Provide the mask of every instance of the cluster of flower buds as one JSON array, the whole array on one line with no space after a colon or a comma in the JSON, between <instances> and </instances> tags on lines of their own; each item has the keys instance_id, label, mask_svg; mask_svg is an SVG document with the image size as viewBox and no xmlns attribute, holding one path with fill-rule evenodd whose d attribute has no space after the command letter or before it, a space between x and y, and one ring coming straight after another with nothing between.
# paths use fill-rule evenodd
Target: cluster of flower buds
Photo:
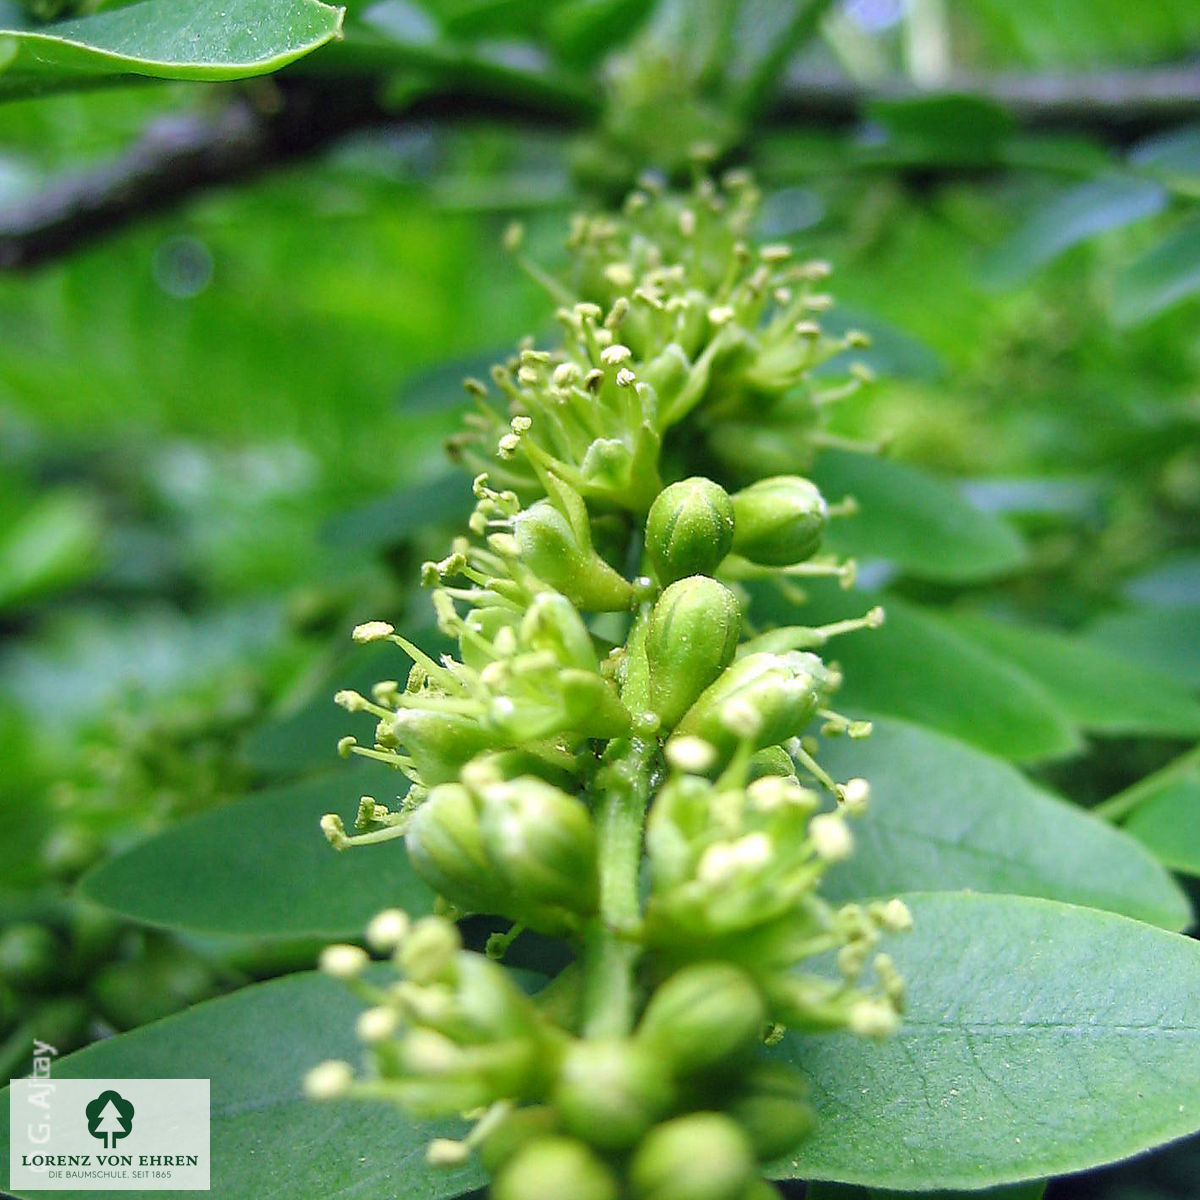
<instances>
[{"instance_id":1,"label":"cluster of flower buds","mask_svg":"<svg viewBox=\"0 0 1200 1200\"><path fill-rule=\"evenodd\" d=\"M674 461L686 445L762 418L798 420L811 449L821 414L805 372L846 345L811 333L806 322L825 303L806 286L822 272L793 266L781 247L751 253L744 239L757 197L744 179L722 192L703 183L689 199L638 192L622 218L583 219L572 232L581 300L561 312L568 336L558 352L532 349L493 377L510 402L503 419L473 384L481 409L456 453L481 469L469 532L424 572L441 628L459 651L435 661L381 621L358 627L357 641L391 640L412 659L407 678L337 699L376 722L371 746L347 736L340 749L395 765L409 783L397 808L364 797L352 835L334 813L322 825L337 849L403 837L414 868L444 902L443 915L413 923L396 910L381 914L366 933L367 945L392 959L392 976L367 973L366 950L331 946L321 965L362 993L369 1071L327 1062L308 1077L312 1095L386 1096L425 1116L469 1114L475 1122L465 1141L432 1143L433 1159L453 1163L478 1150L499 1199L759 1200L772 1194L759 1165L794 1146L811 1122L799 1076L763 1058L763 1043L784 1027L886 1036L897 1024L903 986L878 940L911 922L900 901L834 909L818 893L824 870L853 851L849 822L867 806L866 781L835 782L819 764L817 733L865 736L870 728L829 708L841 674L818 655L831 636L879 625L880 610L835 625L750 631L746 579L850 576L850 565L819 554L832 507L803 475L690 477ZM486 913L568 942L576 959L534 997L524 994L498 962L463 948L451 916ZM816 955L836 963L836 974L799 968Z\"/></svg>"}]
</instances>

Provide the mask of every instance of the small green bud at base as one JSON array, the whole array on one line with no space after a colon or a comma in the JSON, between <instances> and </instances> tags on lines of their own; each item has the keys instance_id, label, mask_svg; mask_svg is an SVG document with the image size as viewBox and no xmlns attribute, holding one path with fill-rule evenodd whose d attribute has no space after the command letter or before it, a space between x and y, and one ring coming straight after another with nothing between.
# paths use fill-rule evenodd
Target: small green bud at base
<instances>
[{"instance_id":1,"label":"small green bud at base","mask_svg":"<svg viewBox=\"0 0 1200 1200\"><path fill-rule=\"evenodd\" d=\"M645 642L650 678L650 702L665 729L673 728L701 694L733 660L742 629L740 605L732 592L714 579L699 575L674 582L664 591L653 610Z\"/></svg>"},{"instance_id":2,"label":"small green bud at base","mask_svg":"<svg viewBox=\"0 0 1200 1200\"><path fill-rule=\"evenodd\" d=\"M803 1098L804 1081L802 1075L781 1064L757 1063L739 1081L740 1093L728 1106L726 1110L746 1132L760 1161L766 1161L793 1151L811 1130L815 1120L814 1112Z\"/></svg>"},{"instance_id":3,"label":"small green bud at base","mask_svg":"<svg viewBox=\"0 0 1200 1200\"><path fill-rule=\"evenodd\" d=\"M618 1200L619 1190L616 1178L604 1162L582 1143L569 1138L551 1137L533 1142L519 1151L498 1175L491 1189L492 1200Z\"/></svg>"},{"instance_id":4,"label":"small green bud at base","mask_svg":"<svg viewBox=\"0 0 1200 1200\"><path fill-rule=\"evenodd\" d=\"M750 1049L757 1042L766 1023L766 1011L759 991L746 973L729 963L714 962L691 965L678 971L654 993L639 1026L638 1037L664 1057L681 1074L699 1073L717 1066Z\"/></svg>"},{"instance_id":5,"label":"small green bud at base","mask_svg":"<svg viewBox=\"0 0 1200 1200\"><path fill-rule=\"evenodd\" d=\"M564 1054L553 1099L567 1132L586 1139L603 1151L623 1150L632 1147L671 1106L675 1096L660 1058L646 1045L624 1038L589 1038L571 1044Z\"/></svg>"},{"instance_id":6,"label":"small green bud at base","mask_svg":"<svg viewBox=\"0 0 1200 1200\"><path fill-rule=\"evenodd\" d=\"M815 485L809 480L799 476L778 476L759 481L734 494L732 498L735 520L733 548L736 553L757 565L783 567L806 560L816 552L828 522L828 506Z\"/></svg>"},{"instance_id":7,"label":"small green bud at base","mask_svg":"<svg viewBox=\"0 0 1200 1200\"><path fill-rule=\"evenodd\" d=\"M516 1109L508 1113L490 1129L479 1147L480 1161L489 1174L495 1175L525 1146L536 1140L541 1140L558 1131L558 1116L554 1109L548 1106L531 1106Z\"/></svg>"},{"instance_id":8,"label":"small green bud at base","mask_svg":"<svg viewBox=\"0 0 1200 1200\"><path fill-rule=\"evenodd\" d=\"M537 577L585 611L620 611L630 606L632 589L628 581L600 558L590 544L581 545L568 519L549 500L540 500L519 515L515 522L515 536L522 560Z\"/></svg>"},{"instance_id":9,"label":"small green bud at base","mask_svg":"<svg viewBox=\"0 0 1200 1200\"><path fill-rule=\"evenodd\" d=\"M732 1118L718 1113L698 1112L669 1121L654 1128L637 1148L630 1165L630 1177L637 1200L738 1200L756 1175L753 1149L746 1135Z\"/></svg>"},{"instance_id":10,"label":"small green bud at base","mask_svg":"<svg viewBox=\"0 0 1200 1200\"><path fill-rule=\"evenodd\" d=\"M734 508L728 493L716 483L702 477L693 477L668 486L659 494L650 509L646 526L646 549L661 583L668 585L689 575L712 575L732 548L734 536Z\"/></svg>"},{"instance_id":11,"label":"small green bud at base","mask_svg":"<svg viewBox=\"0 0 1200 1200\"><path fill-rule=\"evenodd\" d=\"M741 739L749 740L755 750L781 743L799 734L819 708L832 685L831 674L819 658L809 653L796 651L782 654L754 653L736 661L701 695L678 724L676 733L700 737L711 743L726 760Z\"/></svg>"},{"instance_id":12,"label":"small green bud at base","mask_svg":"<svg viewBox=\"0 0 1200 1200\"><path fill-rule=\"evenodd\" d=\"M537 778L526 776L507 783L489 785L484 791L481 819L482 836L490 858L494 861L515 895L534 903L558 906L583 915L590 915L595 909L598 888L595 833L590 813L582 801Z\"/></svg>"},{"instance_id":13,"label":"small green bud at base","mask_svg":"<svg viewBox=\"0 0 1200 1200\"><path fill-rule=\"evenodd\" d=\"M495 868L484 845L476 799L459 784L443 784L433 790L414 815L405 837L408 853L416 871L437 893L467 912L492 912L502 902L503 896L495 878Z\"/></svg>"}]
</instances>

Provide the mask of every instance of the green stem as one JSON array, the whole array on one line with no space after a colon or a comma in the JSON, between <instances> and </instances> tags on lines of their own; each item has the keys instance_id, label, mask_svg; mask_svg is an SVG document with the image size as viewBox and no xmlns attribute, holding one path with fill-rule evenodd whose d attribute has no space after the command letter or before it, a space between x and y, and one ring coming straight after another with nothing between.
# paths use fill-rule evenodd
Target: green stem
<instances>
[{"instance_id":1,"label":"green stem","mask_svg":"<svg viewBox=\"0 0 1200 1200\"><path fill-rule=\"evenodd\" d=\"M640 949L633 936L642 917L639 891L643 827L651 789L651 770L657 741L635 736L610 742L601 771L597 772L593 807L597 832L600 884L600 912L585 933L582 961L583 973L582 1030L585 1036L620 1035L630 1033L636 1016L633 971ZM627 641L627 672L621 698L635 716L645 710L648 694L644 648L644 640L649 610L646 606L635 621Z\"/></svg>"},{"instance_id":2,"label":"green stem","mask_svg":"<svg viewBox=\"0 0 1200 1200\"><path fill-rule=\"evenodd\" d=\"M1091 810L1093 814L1114 822L1120 821L1140 804L1157 792L1167 783L1195 768L1200 768L1200 746L1199 744L1159 770L1095 806Z\"/></svg>"}]
</instances>

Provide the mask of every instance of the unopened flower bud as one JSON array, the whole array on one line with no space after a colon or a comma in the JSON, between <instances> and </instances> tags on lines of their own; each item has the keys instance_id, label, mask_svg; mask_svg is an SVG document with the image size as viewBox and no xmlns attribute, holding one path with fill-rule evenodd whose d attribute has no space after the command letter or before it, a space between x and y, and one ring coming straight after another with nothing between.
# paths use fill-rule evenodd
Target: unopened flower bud
<instances>
[{"instance_id":1,"label":"unopened flower bud","mask_svg":"<svg viewBox=\"0 0 1200 1200\"><path fill-rule=\"evenodd\" d=\"M794 1150L809 1132L814 1124L814 1112L804 1099L804 1079L798 1072L782 1064L756 1062L739 1080L740 1092L728 1106L727 1111L750 1137L756 1157L761 1161L769 1160Z\"/></svg>"},{"instance_id":2,"label":"unopened flower bud","mask_svg":"<svg viewBox=\"0 0 1200 1200\"><path fill-rule=\"evenodd\" d=\"M766 1020L765 1006L756 986L746 973L730 963L714 962L684 966L654 992L638 1028L638 1037L662 1056L680 1075L707 1071L748 1050L758 1041Z\"/></svg>"},{"instance_id":3,"label":"unopened flower bud","mask_svg":"<svg viewBox=\"0 0 1200 1200\"><path fill-rule=\"evenodd\" d=\"M533 650L544 650L553 653L562 666L593 672L598 670L597 658L591 636L577 610L566 596L556 592L543 592L534 597L526 611L521 623L522 640Z\"/></svg>"},{"instance_id":4,"label":"unopened flower bud","mask_svg":"<svg viewBox=\"0 0 1200 1200\"><path fill-rule=\"evenodd\" d=\"M365 970L370 961L366 952L361 947L345 944L335 944L324 947L319 957L318 966L322 972L335 978L346 980L356 978Z\"/></svg>"},{"instance_id":5,"label":"unopened flower bud","mask_svg":"<svg viewBox=\"0 0 1200 1200\"><path fill-rule=\"evenodd\" d=\"M625 1150L637 1143L656 1120L669 1111L675 1096L659 1055L646 1044L623 1037L596 1038L574 1041L564 1053L552 1098L566 1130L605 1151Z\"/></svg>"},{"instance_id":6,"label":"unopened flower bud","mask_svg":"<svg viewBox=\"0 0 1200 1200\"><path fill-rule=\"evenodd\" d=\"M829 862L841 861L849 856L853 849L853 839L844 819L839 813L820 813L813 817L809 824L809 834L818 857Z\"/></svg>"},{"instance_id":7,"label":"unopened flower bud","mask_svg":"<svg viewBox=\"0 0 1200 1200\"><path fill-rule=\"evenodd\" d=\"M539 1105L517 1108L507 1113L488 1130L479 1147L479 1155L483 1166L491 1175L495 1175L524 1147L534 1141L543 1139L559 1131L558 1114L552 1107Z\"/></svg>"},{"instance_id":8,"label":"unopened flower bud","mask_svg":"<svg viewBox=\"0 0 1200 1200\"><path fill-rule=\"evenodd\" d=\"M354 1074L350 1064L339 1060L330 1060L322 1063L310 1070L304 1078L304 1091L311 1099L324 1100L339 1098L347 1094L354 1080Z\"/></svg>"},{"instance_id":9,"label":"unopened flower bud","mask_svg":"<svg viewBox=\"0 0 1200 1200\"><path fill-rule=\"evenodd\" d=\"M405 837L406 846L416 872L439 894L466 912L495 912L503 898L496 879L496 870L485 847L476 799L460 784L443 784L434 789L413 816Z\"/></svg>"},{"instance_id":10,"label":"unopened flower bud","mask_svg":"<svg viewBox=\"0 0 1200 1200\"><path fill-rule=\"evenodd\" d=\"M554 905L585 915L594 912L598 890L595 833L590 813L583 802L536 777L522 777L507 783L493 785L485 789L480 822L485 846L514 893L539 904Z\"/></svg>"},{"instance_id":11,"label":"unopened flower bud","mask_svg":"<svg viewBox=\"0 0 1200 1200\"><path fill-rule=\"evenodd\" d=\"M706 688L715 681L733 659L742 629L740 606L732 591L708 576L697 575L672 583L662 594L652 612L646 639L646 651L649 669L651 706L667 729L674 727Z\"/></svg>"},{"instance_id":12,"label":"unopened flower bud","mask_svg":"<svg viewBox=\"0 0 1200 1200\"><path fill-rule=\"evenodd\" d=\"M411 923L407 913L400 909L392 908L380 912L368 923L365 933L367 943L375 950L385 953L390 952L396 948L408 933Z\"/></svg>"},{"instance_id":13,"label":"unopened flower bud","mask_svg":"<svg viewBox=\"0 0 1200 1200\"><path fill-rule=\"evenodd\" d=\"M628 608L633 592L628 581L599 557L588 540L583 544L566 516L548 500L540 500L516 517L515 535L522 559L538 578L565 596L574 604L587 611L619 611Z\"/></svg>"},{"instance_id":14,"label":"unopened flower bud","mask_svg":"<svg viewBox=\"0 0 1200 1200\"><path fill-rule=\"evenodd\" d=\"M677 733L701 737L713 744L724 760L732 754L741 736L748 736L756 750L781 743L801 732L823 702L830 687L830 673L820 659L807 652L792 651L781 654L753 653L733 663L703 692L677 725ZM730 727L728 707L732 701L753 710L759 718L758 729L747 735Z\"/></svg>"},{"instance_id":15,"label":"unopened flower bud","mask_svg":"<svg viewBox=\"0 0 1200 1200\"><path fill-rule=\"evenodd\" d=\"M400 710L392 721L391 732L412 759L423 783L430 787L456 779L462 766L482 751L496 747L498 738L477 720L465 715L440 711L406 708Z\"/></svg>"},{"instance_id":16,"label":"unopened flower bud","mask_svg":"<svg viewBox=\"0 0 1200 1200\"><path fill-rule=\"evenodd\" d=\"M728 493L716 483L703 477L694 477L670 485L659 494L650 509L646 526L646 549L662 584L667 585L691 575L712 575L732 548L734 533L734 509Z\"/></svg>"},{"instance_id":17,"label":"unopened flower bud","mask_svg":"<svg viewBox=\"0 0 1200 1200\"><path fill-rule=\"evenodd\" d=\"M828 507L814 483L800 476L778 476L759 481L734 494L732 498L735 520L733 548L735 552L754 563L765 566L786 566L806 560L818 549L828 521Z\"/></svg>"},{"instance_id":18,"label":"unopened flower bud","mask_svg":"<svg viewBox=\"0 0 1200 1200\"><path fill-rule=\"evenodd\" d=\"M636 1151L630 1165L631 1188L638 1200L738 1200L756 1173L753 1149L747 1136L733 1119L721 1113L696 1112L664 1123L651 1130Z\"/></svg>"},{"instance_id":19,"label":"unopened flower bud","mask_svg":"<svg viewBox=\"0 0 1200 1200\"><path fill-rule=\"evenodd\" d=\"M490 1194L494 1200L618 1200L619 1187L612 1170L582 1142L563 1137L547 1137L531 1143L521 1149L502 1170L493 1183Z\"/></svg>"},{"instance_id":20,"label":"unopened flower bud","mask_svg":"<svg viewBox=\"0 0 1200 1200\"><path fill-rule=\"evenodd\" d=\"M462 947L461 938L457 929L451 922L439 917L426 917L415 923L397 953L397 964L414 983L427 984L444 980L452 973L456 956Z\"/></svg>"}]
</instances>

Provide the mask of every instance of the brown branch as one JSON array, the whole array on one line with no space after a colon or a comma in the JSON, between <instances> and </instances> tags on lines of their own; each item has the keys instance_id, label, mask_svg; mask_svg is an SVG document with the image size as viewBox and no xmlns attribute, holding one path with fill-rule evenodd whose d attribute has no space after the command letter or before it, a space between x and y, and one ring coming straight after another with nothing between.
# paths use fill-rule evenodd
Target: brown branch
<instances>
[{"instance_id":1,"label":"brown branch","mask_svg":"<svg viewBox=\"0 0 1200 1200\"><path fill-rule=\"evenodd\" d=\"M246 179L292 160L312 156L336 140L367 127L434 118L455 120L483 116L557 127L582 126L594 118L590 111L569 112L562 102L533 94L520 98L463 89L419 98L400 117L379 105L373 78L283 79L273 85L242 93L217 112L158 118L131 149L106 164L56 178L46 188L0 211L0 270L25 269L62 256L106 234L175 205L206 188ZM1200 65L1138 72L1075 76L961 77L938 92L921 91L905 82L868 87L808 74L790 76L769 116L774 123L848 123L860 118L872 100L963 92L996 100L1027 128L1075 129L1120 142L1200 114Z\"/></svg>"},{"instance_id":2,"label":"brown branch","mask_svg":"<svg viewBox=\"0 0 1200 1200\"><path fill-rule=\"evenodd\" d=\"M860 117L872 101L958 93L989 99L1007 109L1021 126L1030 129L1079 130L1107 140L1126 140L1177 122L1200 118L1200 63L1154 69L1066 75L959 75L948 80L944 87L931 91L903 81L864 86L836 77L794 72L781 90L773 115L775 120L794 121L848 122Z\"/></svg>"},{"instance_id":3,"label":"brown branch","mask_svg":"<svg viewBox=\"0 0 1200 1200\"><path fill-rule=\"evenodd\" d=\"M166 116L153 120L131 149L102 165L60 176L37 192L0 211L0 270L27 269L62 256L149 215L169 209L204 189L244 180L292 161L312 156L335 141L364 128L397 123L397 114L379 105L373 81L332 82L327 86L280 81L280 86L240 94L214 112ZM512 100L467 94L428 96L409 106L403 115L405 123L442 118L494 117L562 125L563 113Z\"/></svg>"}]
</instances>

